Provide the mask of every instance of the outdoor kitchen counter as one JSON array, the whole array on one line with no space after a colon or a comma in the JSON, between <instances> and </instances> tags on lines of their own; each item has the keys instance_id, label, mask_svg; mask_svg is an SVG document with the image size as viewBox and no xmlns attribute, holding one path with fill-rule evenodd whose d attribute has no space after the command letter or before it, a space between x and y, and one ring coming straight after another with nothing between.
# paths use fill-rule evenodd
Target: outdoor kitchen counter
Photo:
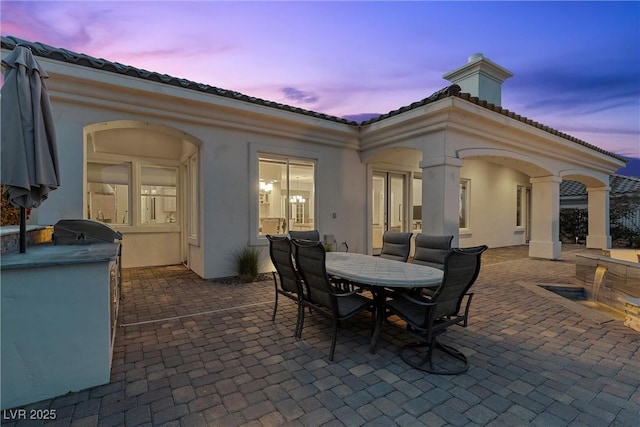
<instances>
[{"instance_id":1,"label":"outdoor kitchen counter","mask_svg":"<svg viewBox=\"0 0 640 427\"><path fill-rule=\"evenodd\" d=\"M26 247L26 253L3 254L1 261L0 359L1 395L0 409L14 408L109 382L113 344L118 309L120 270L119 243L96 242L89 244L67 245L40 244Z\"/></svg>"},{"instance_id":2,"label":"outdoor kitchen counter","mask_svg":"<svg viewBox=\"0 0 640 427\"><path fill-rule=\"evenodd\" d=\"M10 269L18 269L86 263L104 262L115 261L118 252L119 244L115 243L92 243L94 244L76 245L64 245L40 244L25 248L27 253L8 253L3 255L0 261L1 270Z\"/></svg>"}]
</instances>

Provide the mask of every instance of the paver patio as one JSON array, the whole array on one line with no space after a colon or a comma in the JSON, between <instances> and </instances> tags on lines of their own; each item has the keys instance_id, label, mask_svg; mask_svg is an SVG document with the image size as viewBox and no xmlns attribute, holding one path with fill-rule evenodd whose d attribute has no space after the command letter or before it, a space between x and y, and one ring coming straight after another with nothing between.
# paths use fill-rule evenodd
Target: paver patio
<instances>
[{"instance_id":1,"label":"paver patio","mask_svg":"<svg viewBox=\"0 0 640 427\"><path fill-rule=\"evenodd\" d=\"M519 425L550 426L640 426L640 334L600 314L540 288L536 284L573 284L575 253L583 248L565 246L562 261L526 259L526 247L492 249L483 255L483 267L475 286L469 328L452 328L441 338L468 353L471 365L467 373L452 377L429 375L410 368L396 354L407 337L384 328L376 354L368 353L371 316L366 313L340 328L334 363L327 360L331 338L328 323L316 316L307 319L301 340L293 339L296 311L293 302L281 297L276 322L271 321L274 294L272 281L232 285L203 280L181 266L125 269L119 321L110 383L31 405L26 409L56 409L57 419L48 425L95 426L145 425L190 426L268 426L285 425L308 426L428 426ZM7 425L35 425L4 419Z\"/></svg>"}]
</instances>

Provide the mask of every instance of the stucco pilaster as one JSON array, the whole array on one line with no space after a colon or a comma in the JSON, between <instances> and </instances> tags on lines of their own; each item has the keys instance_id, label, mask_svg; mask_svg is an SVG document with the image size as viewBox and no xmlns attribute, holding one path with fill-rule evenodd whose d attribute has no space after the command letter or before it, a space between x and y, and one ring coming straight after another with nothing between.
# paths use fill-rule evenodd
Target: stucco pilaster
<instances>
[{"instance_id":1,"label":"stucco pilaster","mask_svg":"<svg viewBox=\"0 0 640 427\"><path fill-rule=\"evenodd\" d=\"M561 251L561 243L559 240L559 199L561 178L557 176L545 176L547 177L532 178L532 203L531 240L529 246L529 256L534 257L552 259L556 259L560 257Z\"/></svg>"},{"instance_id":2,"label":"stucco pilaster","mask_svg":"<svg viewBox=\"0 0 640 427\"><path fill-rule=\"evenodd\" d=\"M422 179L422 232L426 234L445 235L454 235L452 246L458 246L459 238L459 205L460 171L463 161L454 157L444 156L442 157L429 157L420 162L420 166L423 172Z\"/></svg>"},{"instance_id":3,"label":"stucco pilaster","mask_svg":"<svg viewBox=\"0 0 640 427\"><path fill-rule=\"evenodd\" d=\"M588 234L585 245L589 248L611 248L610 223L610 207L609 202L610 187L609 186L597 187L587 188L588 198Z\"/></svg>"}]
</instances>

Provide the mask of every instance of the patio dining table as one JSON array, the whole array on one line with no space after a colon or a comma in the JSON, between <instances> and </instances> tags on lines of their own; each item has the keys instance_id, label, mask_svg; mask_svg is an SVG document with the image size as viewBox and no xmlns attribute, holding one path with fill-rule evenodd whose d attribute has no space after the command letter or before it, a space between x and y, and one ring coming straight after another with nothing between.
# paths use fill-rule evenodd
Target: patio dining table
<instances>
[{"instance_id":1,"label":"patio dining table","mask_svg":"<svg viewBox=\"0 0 640 427\"><path fill-rule=\"evenodd\" d=\"M370 345L370 352L374 352L380 332L384 315L383 311L386 297L386 288L408 288L437 287L443 280L443 271L430 267L362 254L345 252L327 252L326 257L326 270L329 275L347 280L351 282L369 287L373 294L376 305L375 324Z\"/></svg>"}]
</instances>

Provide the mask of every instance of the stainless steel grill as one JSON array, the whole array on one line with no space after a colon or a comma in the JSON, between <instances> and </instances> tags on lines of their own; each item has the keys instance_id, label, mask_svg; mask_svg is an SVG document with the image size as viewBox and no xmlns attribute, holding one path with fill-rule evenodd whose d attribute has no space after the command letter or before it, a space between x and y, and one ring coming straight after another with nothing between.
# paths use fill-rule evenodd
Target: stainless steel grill
<instances>
[{"instance_id":1,"label":"stainless steel grill","mask_svg":"<svg viewBox=\"0 0 640 427\"><path fill-rule=\"evenodd\" d=\"M114 230L106 224L98 221L85 219L66 219L58 221L54 226L53 235L53 241L54 245L76 245L80 244L111 243L116 243L116 240L122 240L122 235L119 231Z\"/></svg>"}]
</instances>

